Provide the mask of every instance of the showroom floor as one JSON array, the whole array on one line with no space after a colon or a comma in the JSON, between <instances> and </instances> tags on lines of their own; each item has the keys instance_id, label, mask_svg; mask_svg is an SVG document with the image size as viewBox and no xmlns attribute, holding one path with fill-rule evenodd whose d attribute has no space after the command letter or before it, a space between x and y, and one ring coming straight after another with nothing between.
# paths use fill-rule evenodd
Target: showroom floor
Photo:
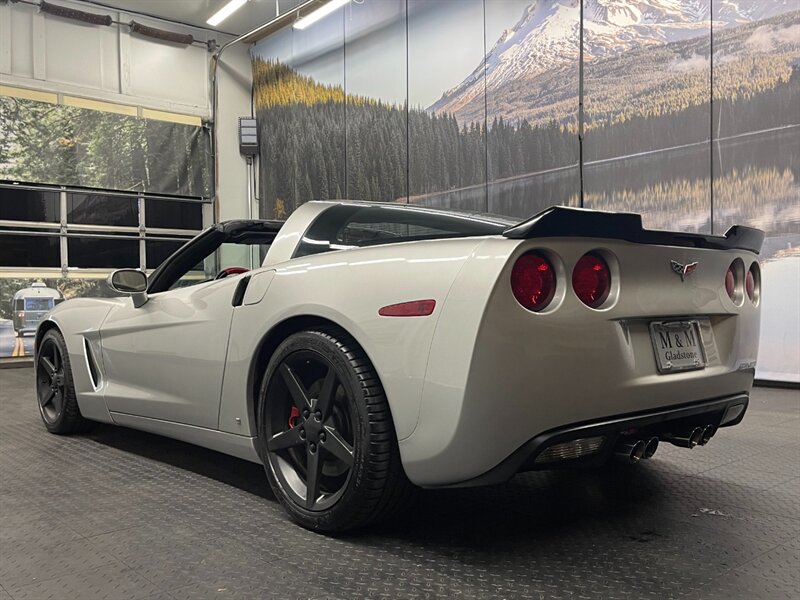
<instances>
[{"instance_id":1,"label":"showroom floor","mask_svg":"<svg viewBox=\"0 0 800 600\"><path fill-rule=\"evenodd\" d=\"M259 466L180 443L125 429L101 426L82 438L49 436L40 424L32 392L30 369L5 369L0 374L0 599L89 598L617 598L799 598L800 586L800 392L757 388L744 424L721 432L707 447L688 451L662 445L652 461L637 466L523 475L497 488L424 492L413 513L362 535L335 539L316 535L290 524L272 496Z\"/></svg>"}]
</instances>

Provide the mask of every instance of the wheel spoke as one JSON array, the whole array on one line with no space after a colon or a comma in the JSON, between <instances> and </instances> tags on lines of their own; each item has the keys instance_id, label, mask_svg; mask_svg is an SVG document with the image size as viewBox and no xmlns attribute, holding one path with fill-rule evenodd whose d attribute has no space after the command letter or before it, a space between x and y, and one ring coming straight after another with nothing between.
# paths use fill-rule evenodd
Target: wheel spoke
<instances>
[{"instance_id":1,"label":"wheel spoke","mask_svg":"<svg viewBox=\"0 0 800 600\"><path fill-rule=\"evenodd\" d=\"M52 402L53 407L56 412L56 415L60 413L63 407L63 402L64 398L62 390L56 390Z\"/></svg>"},{"instance_id":2,"label":"wheel spoke","mask_svg":"<svg viewBox=\"0 0 800 600\"><path fill-rule=\"evenodd\" d=\"M316 407L321 413L323 421L327 419L330 413L330 410L333 404L333 399L336 388L337 378L335 370L332 366L329 366L328 370L319 393Z\"/></svg>"},{"instance_id":3,"label":"wheel spoke","mask_svg":"<svg viewBox=\"0 0 800 600\"><path fill-rule=\"evenodd\" d=\"M268 450L272 452L300 445L306 442L301 438L300 433L301 428L298 426L274 435L268 442Z\"/></svg>"},{"instance_id":4,"label":"wheel spoke","mask_svg":"<svg viewBox=\"0 0 800 600\"><path fill-rule=\"evenodd\" d=\"M306 497L306 509L312 509L316 503L319 492L319 478L322 464L319 458L319 451L314 452L308 451L307 454Z\"/></svg>"},{"instance_id":5,"label":"wheel spoke","mask_svg":"<svg viewBox=\"0 0 800 600\"><path fill-rule=\"evenodd\" d=\"M49 389L48 389L45 396L41 401L40 403L42 407L45 407L50 404L53 399L55 395L55 390L51 388Z\"/></svg>"},{"instance_id":6,"label":"wheel spoke","mask_svg":"<svg viewBox=\"0 0 800 600\"><path fill-rule=\"evenodd\" d=\"M306 410L311 408L307 393L302 385L288 365L284 362L280 367L281 374L295 404L300 411Z\"/></svg>"},{"instance_id":7,"label":"wheel spoke","mask_svg":"<svg viewBox=\"0 0 800 600\"><path fill-rule=\"evenodd\" d=\"M52 353L53 360L54 370L56 370L60 368L60 363L61 363L58 349L54 344L53 347L53 355Z\"/></svg>"},{"instance_id":8,"label":"wheel spoke","mask_svg":"<svg viewBox=\"0 0 800 600\"><path fill-rule=\"evenodd\" d=\"M336 430L330 427L326 427L326 441L320 446L349 467L352 467L354 450L339 434Z\"/></svg>"},{"instance_id":9,"label":"wheel spoke","mask_svg":"<svg viewBox=\"0 0 800 600\"><path fill-rule=\"evenodd\" d=\"M40 360L44 364L48 371L48 376L52 379L56 371L56 367L51 360L44 356L41 356Z\"/></svg>"}]
</instances>

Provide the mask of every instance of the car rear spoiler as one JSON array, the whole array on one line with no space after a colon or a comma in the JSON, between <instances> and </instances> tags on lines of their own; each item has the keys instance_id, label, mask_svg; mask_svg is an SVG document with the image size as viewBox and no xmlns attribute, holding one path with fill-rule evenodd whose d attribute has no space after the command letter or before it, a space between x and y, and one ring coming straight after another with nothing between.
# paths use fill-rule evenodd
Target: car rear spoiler
<instances>
[{"instance_id":1,"label":"car rear spoiler","mask_svg":"<svg viewBox=\"0 0 800 600\"><path fill-rule=\"evenodd\" d=\"M640 215L632 213L617 213L596 211L578 208L553 206L526 220L505 230L503 236L513 239L525 239L549 237L586 237L622 240L641 244L688 247L726 250L739 249L759 254L766 234L761 230L739 225L732 226L723 236L719 236L644 229Z\"/></svg>"}]
</instances>

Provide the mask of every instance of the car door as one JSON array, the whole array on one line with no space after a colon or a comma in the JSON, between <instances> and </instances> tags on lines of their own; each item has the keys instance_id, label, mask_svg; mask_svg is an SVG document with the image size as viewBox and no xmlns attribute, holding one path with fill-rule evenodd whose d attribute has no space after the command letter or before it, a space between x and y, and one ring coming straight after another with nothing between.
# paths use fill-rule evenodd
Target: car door
<instances>
[{"instance_id":1,"label":"car door","mask_svg":"<svg viewBox=\"0 0 800 600\"><path fill-rule=\"evenodd\" d=\"M246 275L239 275L150 295L147 302L137 309L129 298L111 311L101 327L103 359L107 381L105 399L109 411L211 428L217 428L221 389L233 309L232 302L236 289Z\"/></svg>"},{"instance_id":2,"label":"car door","mask_svg":"<svg viewBox=\"0 0 800 600\"><path fill-rule=\"evenodd\" d=\"M284 223L276 221L236 220L213 225L187 243L160 265L150 276L146 292L138 292L116 305L109 313L100 329L105 379L104 395L108 411L214 429L218 427L221 392L234 305L240 303L250 278L242 264L225 264L229 260L236 262L271 244ZM231 252L238 245L240 252Z\"/></svg>"}]
</instances>

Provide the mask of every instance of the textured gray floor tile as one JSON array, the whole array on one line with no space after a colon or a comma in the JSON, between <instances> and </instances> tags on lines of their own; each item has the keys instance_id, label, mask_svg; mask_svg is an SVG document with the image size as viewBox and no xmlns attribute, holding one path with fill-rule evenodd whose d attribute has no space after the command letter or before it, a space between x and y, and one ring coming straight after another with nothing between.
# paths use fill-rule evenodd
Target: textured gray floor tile
<instances>
[{"instance_id":1,"label":"textured gray floor tile","mask_svg":"<svg viewBox=\"0 0 800 600\"><path fill-rule=\"evenodd\" d=\"M112 565L121 566L112 556L93 547L89 541L82 539L73 541L52 543L28 542L3 543L0 547L0 583L11 595L16 595L16 589L22 586L72 573Z\"/></svg>"},{"instance_id":2,"label":"textured gray floor tile","mask_svg":"<svg viewBox=\"0 0 800 600\"><path fill-rule=\"evenodd\" d=\"M737 599L750 600L798 600L798 586L790 581L778 581L747 573L739 573L734 570L724 574L702 587L687 594L686 597L700 598L704 600L728 600Z\"/></svg>"},{"instance_id":3,"label":"textured gray floor tile","mask_svg":"<svg viewBox=\"0 0 800 600\"><path fill-rule=\"evenodd\" d=\"M794 493L783 488L790 485L791 481L763 490L740 484L704 476L701 474L691 477L683 488L687 494L702 506L713 508L724 505L735 506L756 513L765 513L792 518L797 515L797 506L798 496Z\"/></svg>"},{"instance_id":4,"label":"textured gray floor tile","mask_svg":"<svg viewBox=\"0 0 800 600\"><path fill-rule=\"evenodd\" d=\"M324 590L316 588L302 578L298 580L291 578L286 574L247 572L231 572L227 577L207 583L199 583L191 584L169 591L170 595L177 600L209 599L213 598L251 600L305 600L325 595Z\"/></svg>"},{"instance_id":5,"label":"textured gray floor tile","mask_svg":"<svg viewBox=\"0 0 800 600\"><path fill-rule=\"evenodd\" d=\"M800 544L799 500L800 404L793 393L757 389L743 425L720 431L708 446L689 451L662 444L655 459L631 468L615 465L600 469L521 474L502 487L424 491L409 514L356 535L334 538L317 535L291 524L271 494L260 466L132 430L101 426L85 436L62 437L46 434L40 423L31 389L31 374L0 370L0 555L0 584L15 598L126 598L168 600L172 598L297 598L310 599L405 598L534 599L794 598L798 597L795 563Z\"/></svg>"},{"instance_id":6,"label":"textured gray floor tile","mask_svg":"<svg viewBox=\"0 0 800 600\"><path fill-rule=\"evenodd\" d=\"M800 592L800 550L792 545L782 545L757 557L748 563L738 568L737 571L743 575L755 575L767 578L777 582L794 584L795 588Z\"/></svg>"},{"instance_id":7,"label":"textured gray floor tile","mask_svg":"<svg viewBox=\"0 0 800 600\"><path fill-rule=\"evenodd\" d=\"M89 571L79 572L14 589L12 593L15 600L60 600L69 599L92 600L137 600L161 595L163 598L163 592L139 575L127 568L116 566L106 566Z\"/></svg>"},{"instance_id":8,"label":"textured gray floor tile","mask_svg":"<svg viewBox=\"0 0 800 600\"><path fill-rule=\"evenodd\" d=\"M728 505L716 505L712 507L696 505L688 518L680 518L701 530L710 530L731 536L735 536L767 542L777 545L789 541L800 533L800 519L775 515Z\"/></svg>"},{"instance_id":9,"label":"textured gray floor tile","mask_svg":"<svg viewBox=\"0 0 800 600\"><path fill-rule=\"evenodd\" d=\"M0 512L0 553L4 545L12 545L18 542L37 543L51 543L76 540L82 537L79 533L64 523L57 520L53 520L52 516L32 505L30 501L17 503L2 502Z\"/></svg>"},{"instance_id":10,"label":"textured gray floor tile","mask_svg":"<svg viewBox=\"0 0 800 600\"><path fill-rule=\"evenodd\" d=\"M745 470L757 470L766 473L772 473L789 475L795 478L800 478L800 444L783 443L768 451L755 454L742 458L728 465L734 465ZM795 435L800 435L800 422L795 430Z\"/></svg>"},{"instance_id":11,"label":"textured gray floor tile","mask_svg":"<svg viewBox=\"0 0 800 600\"><path fill-rule=\"evenodd\" d=\"M751 468L745 468L738 462L728 464L710 469L701 473L700 476L704 478L733 483L758 490L766 490L788 482L796 478L795 474L763 470Z\"/></svg>"}]
</instances>

